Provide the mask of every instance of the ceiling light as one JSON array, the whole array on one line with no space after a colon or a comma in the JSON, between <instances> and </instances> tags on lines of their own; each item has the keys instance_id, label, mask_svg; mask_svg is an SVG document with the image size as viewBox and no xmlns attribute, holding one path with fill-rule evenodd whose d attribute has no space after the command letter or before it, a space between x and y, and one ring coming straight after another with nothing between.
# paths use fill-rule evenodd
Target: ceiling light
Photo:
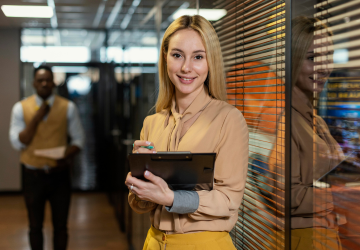
<instances>
[{"instance_id":1,"label":"ceiling light","mask_svg":"<svg viewBox=\"0 0 360 250\"><path fill-rule=\"evenodd\" d=\"M45 36L47 37L42 36L24 35L21 37L22 43L27 44L40 44L40 45L45 43L48 44L55 44L57 40L54 36Z\"/></svg>"},{"instance_id":2,"label":"ceiling light","mask_svg":"<svg viewBox=\"0 0 360 250\"><path fill-rule=\"evenodd\" d=\"M6 17L14 17L35 18L50 18L54 15L53 10L51 7L47 6L34 6L14 5L2 5L1 8Z\"/></svg>"},{"instance_id":3,"label":"ceiling light","mask_svg":"<svg viewBox=\"0 0 360 250\"><path fill-rule=\"evenodd\" d=\"M142 44L145 45L157 45L157 38L155 37L143 37L142 40Z\"/></svg>"},{"instance_id":4,"label":"ceiling light","mask_svg":"<svg viewBox=\"0 0 360 250\"><path fill-rule=\"evenodd\" d=\"M226 15L227 11L224 9L200 9L199 11L199 15L203 16L205 18L210 21L216 21L220 19L224 16ZM192 16L197 14L198 13L196 9L179 9L171 16L175 19L176 19L184 15L188 15Z\"/></svg>"}]
</instances>

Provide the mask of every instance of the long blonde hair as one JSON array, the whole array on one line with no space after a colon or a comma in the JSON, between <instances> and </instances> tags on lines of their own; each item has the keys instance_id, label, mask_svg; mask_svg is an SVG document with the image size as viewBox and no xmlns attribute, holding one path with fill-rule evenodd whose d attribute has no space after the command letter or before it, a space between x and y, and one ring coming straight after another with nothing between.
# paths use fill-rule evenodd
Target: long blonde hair
<instances>
[{"instance_id":1,"label":"long blonde hair","mask_svg":"<svg viewBox=\"0 0 360 250\"><path fill-rule=\"evenodd\" d=\"M156 112L160 112L161 110L170 108L172 99L175 92L175 88L168 75L165 57L168 52L169 43L172 36L177 31L185 29L192 29L199 33L200 36L205 47L209 72L205 84L207 87L211 96L216 99L226 101L226 97L225 78L223 61L219 39L211 23L201 16L198 15L190 16L185 15L178 18L172 23L170 25L165 32L161 45L158 65L159 75L159 95L155 106L156 108Z\"/></svg>"},{"instance_id":2,"label":"long blonde hair","mask_svg":"<svg viewBox=\"0 0 360 250\"><path fill-rule=\"evenodd\" d=\"M314 33L319 30L326 29L327 35L332 36L332 33L327 26L323 22L321 24L319 19L315 18L311 18L303 16L299 16L292 20L292 87L294 87L298 78L303 62L306 57L307 51L311 45L314 41ZM319 25L315 25L315 23L320 23Z\"/></svg>"}]
</instances>

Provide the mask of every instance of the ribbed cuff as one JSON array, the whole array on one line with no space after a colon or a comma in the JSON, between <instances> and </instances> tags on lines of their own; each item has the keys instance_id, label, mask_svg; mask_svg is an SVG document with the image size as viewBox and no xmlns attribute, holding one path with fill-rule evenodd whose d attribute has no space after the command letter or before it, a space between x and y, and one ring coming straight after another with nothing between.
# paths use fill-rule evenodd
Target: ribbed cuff
<instances>
[{"instance_id":1,"label":"ribbed cuff","mask_svg":"<svg viewBox=\"0 0 360 250\"><path fill-rule=\"evenodd\" d=\"M198 208L199 204L199 196L197 192L195 191L176 190L178 191L174 191L174 201L172 206L171 207L167 206L165 207L168 212L182 214L194 213Z\"/></svg>"}]
</instances>

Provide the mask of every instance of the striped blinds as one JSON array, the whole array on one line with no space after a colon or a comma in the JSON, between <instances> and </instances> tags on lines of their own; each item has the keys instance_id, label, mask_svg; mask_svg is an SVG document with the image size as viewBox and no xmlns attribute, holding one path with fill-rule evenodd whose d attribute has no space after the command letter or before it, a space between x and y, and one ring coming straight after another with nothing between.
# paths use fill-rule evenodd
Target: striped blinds
<instances>
[{"instance_id":1,"label":"striped blinds","mask_svg":"<svg viewBox=\"0 0 360 250\"><path fill-rule=\"evenodd\" d=\"M320 20L314 25L326 25L329 29L321 29L315 32L316 58L317 65L316 70L328 70L332 71L325 88L313 105L317 108L318 113L326 122L332 135L336 139L345 155L349 155L354 152L346 162L342 171L338 171L330 176L328 182L332 194L334 209L337 215L336 222L339 226L339 233L342 249L360 249L360 221L358 204L360 199L360 184L359 180L360 174L359 168L360 130L360 34L360 0L326 0L313 5L316 11L315 18ZM329 235L317 230L315 237L327 249L332 249ZM314 200L321 200L321 197L314 196ZM333 35L325 35L330 31Z\"/></svg>"},{"instance_id":2,"label":"striped blinds","mask_svg":"<svg viewBox=\"0 0 360 250\"><path fill-rule=\"evenodd\" d=\"M282 114L285 103L285 87L284 83L285 67L285 1L281 0L219 0L214 3L214 9L227 9L227 15L213 24L220 40L227 76L227 95L229 103L237 107L243 114L247 122L250 134L249 169L244 197L238 212L238 220L235 227L231 233L236 249L284 249L284 171L280 166L284 164L271 164L285 158L280 156L284 153L284 140L277 137L283 137L280 115ZM277 153L269 155L274 149Z\"/></svg>"}]
</instances>

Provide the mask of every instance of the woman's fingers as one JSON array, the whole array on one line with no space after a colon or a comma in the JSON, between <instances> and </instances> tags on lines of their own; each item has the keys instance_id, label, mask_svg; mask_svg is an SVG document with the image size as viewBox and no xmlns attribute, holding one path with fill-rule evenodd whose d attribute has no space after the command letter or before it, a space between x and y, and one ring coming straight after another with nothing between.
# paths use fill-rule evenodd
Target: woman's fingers
<instances>
[{"instance_id":1,"label":"woman's fingers","mask_svg":"<svg viewBox=\"0 0 360 250\"><path fill-rule=\"evenodd\" d=\"M154 143L147 141L142 140L138 140L134 142L133 149L132 153L156 153L156 149L155 148Z\"/></svg>"},{"instance_id":2,"label":"woman's fingers","mask_svg":"<svg viewBox=\"0 0 360 250\"><path fill-rule=\"evenodd\" d=\"M142 146L150 146L154 147L154 143L149 141L140 140L136 140L134 143L134 148L136 149Z\"/></svg>"},{"instance_id":3,"label":"woman's fingers","mask_svg":"<svg viewBox=\"0 0 360 250\"><path fill-rule=\"evenodd\" d=\"M138 148L136 151L134 148L133 153L148 153L146 154L152 153L156 153L156 149L155 148L153 149L142 148Z\"/></svg>"},{"instance_id":4,"label":"woman's fingers","mask_svg":"<svg viewBox=\"0 0 360 250\"><path fill-rule=\"evenodd\" d=\"M131 173L129 173L125 182L125 184L131 191L131 186L133 186L132 191L136 187L137 190L142 189L144 189L148 183L144 181L131 176Z\"/></svg>"},{"instance_id":5,"label":"woman's fingers","mask_svg":"<svg viewBox=\"0 0 360 250\"><path fill-rule=\"evenodd\" d=\"M144 173L144 177L153 183L153 184L158 185L165 184L167 185L165 181L161 178L151 173L150 171L146 170Z\"/></svg>"},{"instance_id":6,"label":"woman's fingers","mask_svg":"<svg viewBox=\"0 0 360 250\"><path fill-rule=\"evenodd\" d=\"M144 174L145 178L150 181L144 181L131 176L131 172L128 175L125 183L131 192L136 195L139 199L156 203L161 205L165 205L169 206L173 203L174 195L173 191L169 189L167 184L162 178L155 175L148 171L145 171Z\"/></svg>"}]
</instances>

